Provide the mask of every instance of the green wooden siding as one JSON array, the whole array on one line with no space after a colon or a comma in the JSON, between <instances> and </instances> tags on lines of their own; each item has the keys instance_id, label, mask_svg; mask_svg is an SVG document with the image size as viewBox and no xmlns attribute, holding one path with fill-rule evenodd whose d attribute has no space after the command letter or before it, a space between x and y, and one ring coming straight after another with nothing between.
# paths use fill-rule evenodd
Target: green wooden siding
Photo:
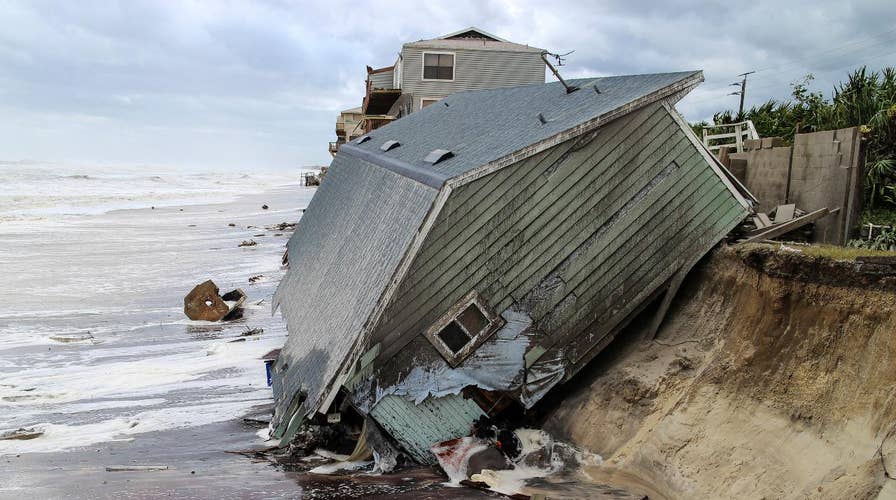
<instances>
[{"instance_id":1,"label":"green wooden siding","mask_svg":"<svg viewBox=\"0 0 896 500\"><path fill-rule=\"evenodd\" d=\"M372 410L370 414L383 428L391 436L396 439L415 460L427 464L435 463L435 459L430 450L431 445L448 440L469 435L473 422L485 414L472 400L468 400L459 395L451 395L440 398L429 398L418 405L402 397L389 395L382 398Z\"/></svg>"},{"instance_id":2,"label":"green wooden siding","mask_svg":"<svg viewBox=\"0 0 896 500\"><path fill-rule=\"evenodd\" d=\"M384 345L377 363L382 363L433 322L466 293L475 288L498 313L523 298L549 276L556 281L550 293L536 301L530 314L547 337L543 342L545 349L557 342L571 343L579 332L599 333L589 326L599 317L608 323L621 320L622 305L634 304L651 293L681 266L680 256L704 250L728 231L747 212L719 179L666 109L659 103L621 118L584 137L571 140L518 163L460 187L452 193L371 339ZM673 160L679 167L663 175ZM601 339L593 337L579 351Z\"/></svg>"}]
</instances>

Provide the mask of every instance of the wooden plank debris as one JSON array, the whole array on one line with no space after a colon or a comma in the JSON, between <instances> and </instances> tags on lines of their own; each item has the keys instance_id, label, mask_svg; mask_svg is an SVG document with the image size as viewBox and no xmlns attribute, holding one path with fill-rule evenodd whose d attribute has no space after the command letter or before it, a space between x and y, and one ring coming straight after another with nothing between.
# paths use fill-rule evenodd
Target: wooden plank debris
<instances>
[{"instance_id":1,"label":"wooden plank debris","mask_svg":"<svg viewBox=\"0 0 896 500\"><path fill-rule=\"evenodd\" d=\"M796 208L795 204L789 204L785 205L781 205L776 208L774 221L776 224L786 222L793 219L795 215Z\"/></svg>"},{"instance_id":2,"label":"wooden plank debris","mask_svg":"<svg viewBox=\"0 0 896 500\"><path fill-rule=\"evenodd\" d=\"M757 213L755 218L759 219L762 224L761 228L772 226L773 224L771 220L766 213ZM760 228L759 224L756 228Z\"/></svg>"},{"instance_id":3,"label":"wooden plank debris","mask_svg":"<svg viewBox=\"0 0 896 500\"><path fill-rule=\"evenodd\" d=\"M43 435L45 431L35 428L19 428L19 429L0 432L0 440L29 440L34 439Z\"/></svg>"},{"instance_id":4,"label":"wooden plank debris","mask_svg":"<svg viewBox=\"0 0 896 500\"><path fill-rule=\"evenodd\" d=\"M826 207L809 213L801 217L796 218L784 223L774 225L774 227L766 228L748 233L746 238L740 243L746 243L759 241L776 237L782 235L813 222L831 213Z\"/></svg>"},{"instance_id":5,"label":"wooden plank debris","mask_svg":"<svg viewBox=\"0 0 896 500\"><path fill-rule=\"evenodd\" d=\"M143 472L168 470L170 468L166 465L124 465L120 466L108 466L104 469L108 472L121 472L138 471Z\"/></svg>"}]
</instances>

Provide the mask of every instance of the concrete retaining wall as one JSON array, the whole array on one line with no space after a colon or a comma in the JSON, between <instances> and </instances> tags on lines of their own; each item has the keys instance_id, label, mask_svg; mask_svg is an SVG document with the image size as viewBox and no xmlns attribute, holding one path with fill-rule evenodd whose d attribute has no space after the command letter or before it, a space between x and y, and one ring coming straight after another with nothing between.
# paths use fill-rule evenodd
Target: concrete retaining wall
<instances>
[{"instance_id":1,"label":"concrete retaining wall","mask_svg":"<svg viewBox=\"0 0 896 500\"><path fill-rule=\"evenodd\" d=\"M844 129L796 135L793 146L780 146L780 138L769 138L745 142L746 152L728 154L728 162L733 174L738 177L760 202L759 211L767 212L782 204L794 203L805 212L825 207L840 210L816 222L815 242L843 245L848 241L852 228L857 224L861 206L862 182L864 178L861 149L861 135L856 127Z\"/></svg>"}]
</instances>

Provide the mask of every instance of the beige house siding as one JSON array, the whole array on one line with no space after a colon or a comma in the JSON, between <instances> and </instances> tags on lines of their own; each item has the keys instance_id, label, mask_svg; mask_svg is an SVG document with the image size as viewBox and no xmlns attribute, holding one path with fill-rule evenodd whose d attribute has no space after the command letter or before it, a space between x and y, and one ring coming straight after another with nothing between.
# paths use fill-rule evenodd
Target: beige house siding
<instances>
[{"instance_id":1,"label":"beige house siding","mask_svg":"<svg viewBox=\"0 0 896 500\"><path fill-rule=\"evenodd\" d=\"M392 71L388 71L377 73L370 73L369 78L373 88L382 89L389 89L394 88L394 77L393 79L394 70Z\"/></svg>"},{"instance_id":2,"label":"beige house siding","mask_svg":"<svg viewBox=\"0 0 896 500\"><path fill-rule=\"evenodd\" d=\"M421 99L440 99L456 92L545 83L545 67L538 52L530 52L434 48L430 49L405 46L402 51L402 90L413 97L413 111L421 110ZM455 55L454 79L450 81L423 80L423 52L451 53Z\"/></svg>"}]
</instances>

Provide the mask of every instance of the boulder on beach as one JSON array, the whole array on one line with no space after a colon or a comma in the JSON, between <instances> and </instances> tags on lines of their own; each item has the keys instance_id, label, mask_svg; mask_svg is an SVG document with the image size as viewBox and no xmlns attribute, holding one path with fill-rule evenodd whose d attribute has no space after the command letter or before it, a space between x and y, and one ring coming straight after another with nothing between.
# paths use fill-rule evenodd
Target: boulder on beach
<instances>
[{"instance_id":1,"label":"boulder on beach","mask_svg":"<svg viewBox=\"0 0 896 500\"><path fill-rule=\"evenodd\" d=\"M230 312L230 308L225 302L219 294L219 289L213 281L208 280L193 288L184 298L184 313L192 320L218 321L222 319Z\"/></svg>"}]
</instances>

